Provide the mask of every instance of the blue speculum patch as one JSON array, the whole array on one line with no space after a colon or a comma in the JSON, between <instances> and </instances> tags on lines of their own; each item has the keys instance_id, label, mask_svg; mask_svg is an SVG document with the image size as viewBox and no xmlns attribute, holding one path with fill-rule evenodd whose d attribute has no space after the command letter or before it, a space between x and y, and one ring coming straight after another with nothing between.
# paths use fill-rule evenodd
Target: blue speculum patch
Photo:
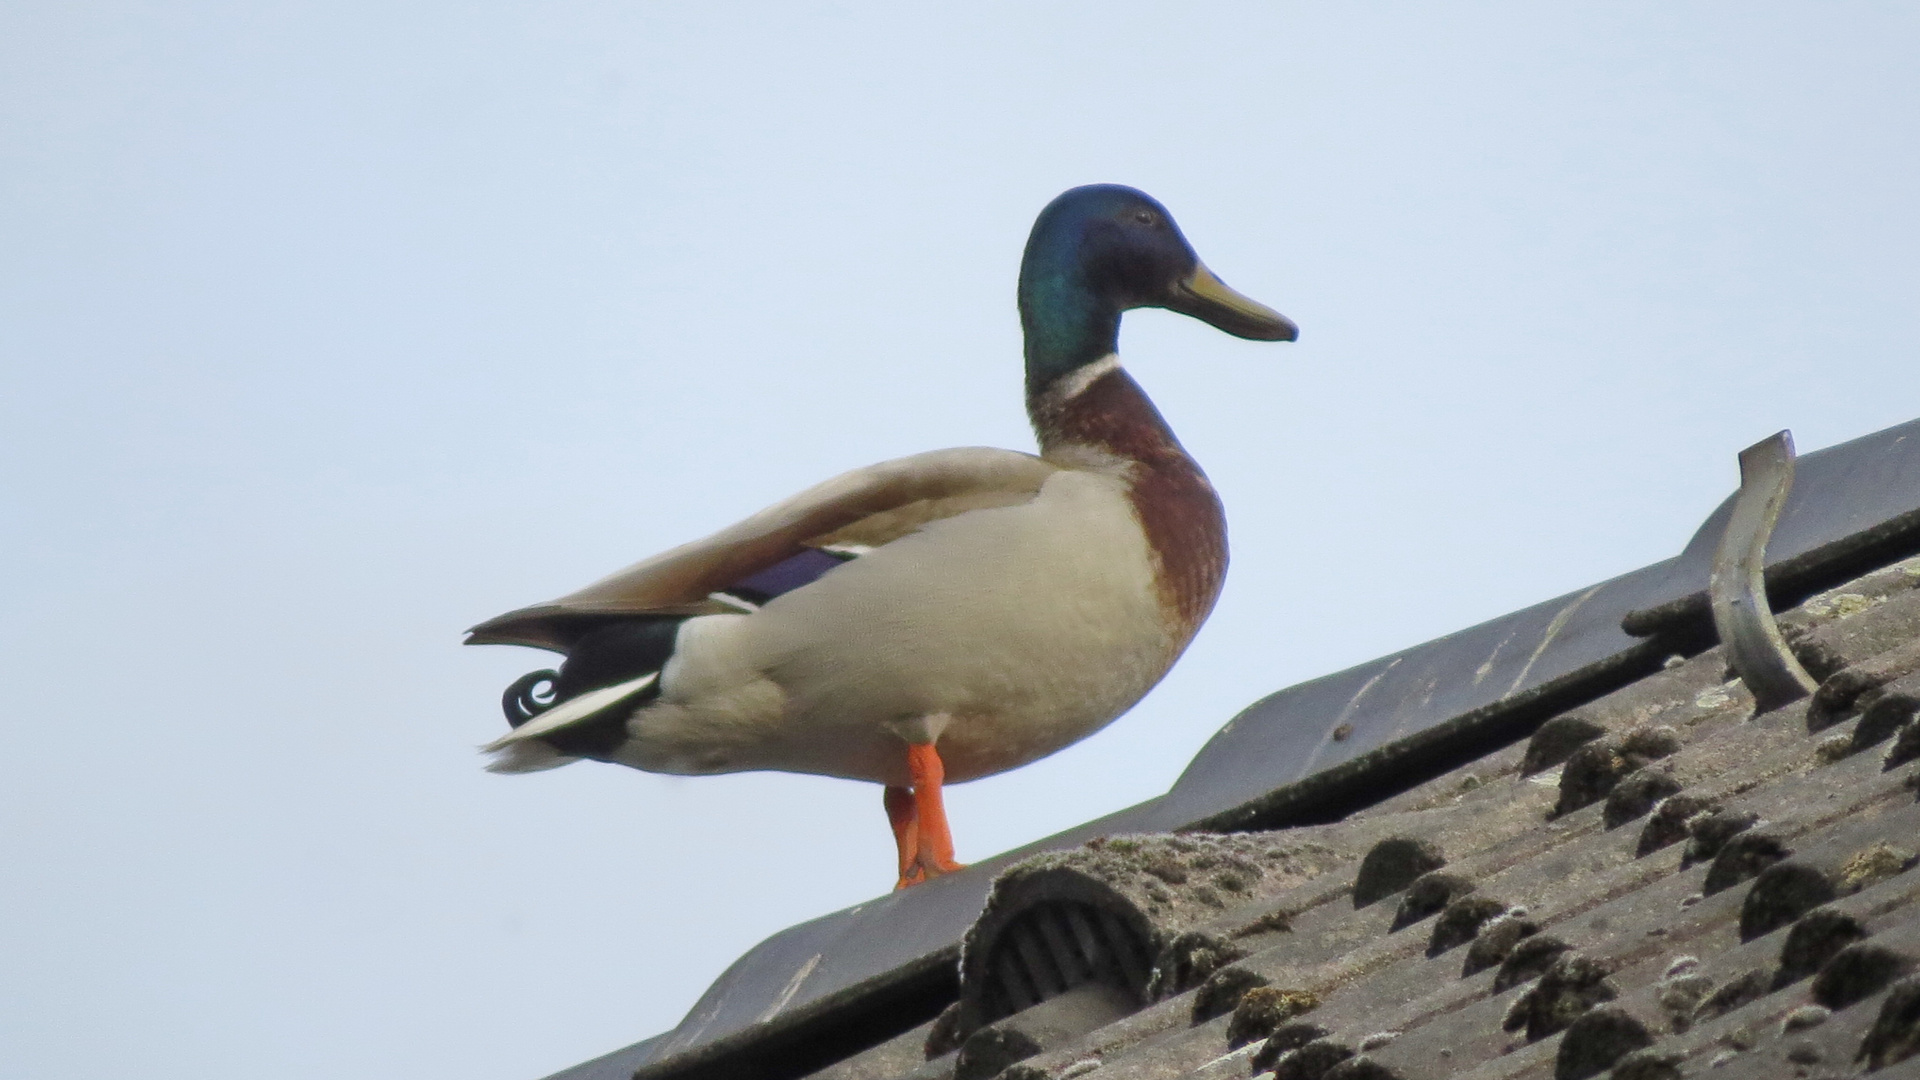
<instances>
[{"instance_id":1,"label":"blue speculum patch","mask_svg":"<svg viewBox=\"0 0 1920 1080\"><path fill-rule=\"evenodd\" d=\"M813 549L807 549L783 561L749 576L724 591L728 594L758 605L811 583L854 556Z\"/></svg>"}]
</instances>

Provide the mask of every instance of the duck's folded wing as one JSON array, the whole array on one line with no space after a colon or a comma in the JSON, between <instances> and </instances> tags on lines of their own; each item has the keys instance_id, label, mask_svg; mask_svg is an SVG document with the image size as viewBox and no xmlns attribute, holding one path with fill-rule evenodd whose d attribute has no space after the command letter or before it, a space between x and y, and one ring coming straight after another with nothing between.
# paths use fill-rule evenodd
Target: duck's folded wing
<instances>
[{"instance_id":1,"label":"duck's folded wing","mask_svg":"<svg viewBox=\"0 0 1920 1080\"><path fill-rule=\"evenodd\" d=\"M471 628L467 644L517 644L565 651L577 634L608 617L644 614L683 615L735 610L713 596L811 548L861 549L881 546L932 521L983 508L1028 502L1057 467L1036 456L1002 449L973 447L934 451L882 463L837 476L712 535L656 555L555 601L515 610Z\"/></svg>"}]
</instances>

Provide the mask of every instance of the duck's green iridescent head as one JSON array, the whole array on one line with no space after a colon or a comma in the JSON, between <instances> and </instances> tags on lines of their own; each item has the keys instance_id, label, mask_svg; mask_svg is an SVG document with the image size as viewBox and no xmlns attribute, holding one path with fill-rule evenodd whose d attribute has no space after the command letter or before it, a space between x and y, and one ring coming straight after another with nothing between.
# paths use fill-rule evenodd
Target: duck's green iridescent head
<instances>
[{"instance_id":1,"label":"duck's green iridescent head","mask_svg":"<svg viewBox=\"0 0 1920 1080\"><path fill-rule=\"evenodd\" d=\"M1236 336L1259 340L1294 341L1296 325L1278 313L1230 289L1203 265L1164 207L1141 191L1120 185L1089 185L1069 190L1052 201L1039 215L1028 241L1020 273L1018 300L1026 342L1028 391L1037 392L1057 378L1115 351L1121 312L1137 307L1160 307L1193 316Z\"/></svg>"}]
</instances>

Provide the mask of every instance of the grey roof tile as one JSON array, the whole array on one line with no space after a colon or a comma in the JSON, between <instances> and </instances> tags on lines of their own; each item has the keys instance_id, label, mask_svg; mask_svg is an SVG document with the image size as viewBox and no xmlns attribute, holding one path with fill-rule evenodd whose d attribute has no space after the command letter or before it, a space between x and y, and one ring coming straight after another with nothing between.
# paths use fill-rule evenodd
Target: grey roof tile
<instances>
[{"instance_id":1,"label":"grey roof tile","mask_svg":"<svg viewBox=\"0 0 1920 1080\"><path fill-rule=\"evenodd\" d=\"M1749 928L1761 940L1739 947L1741 921L1795 872L1813 873L1837 895L1847 874L1884 873L1907 860L1885 837L1913 835L1920 819L1902 772L1886 773L1872 754L1836 759L1813 752L1802 705L1749 720L1722 703L1693 704L1681 746L1669 756L1674 772L1725 798L1731 808L1761 813L1762 831L1792 854L1766 873L1761 866L1724 874L1730 882L1713 896L1699 899L1711 862L1681 872L1676 849L1639 857L1632 837L1599 828L1600 806L1590 806L1546 823L1537 793L1528 807L1529 780L1511 776L1506 806L1532 809L1530 826L1504 838L1482 829L1466 833L1489 844L1446 863L1446 871L1473 880L1476 895L1530 901L1528 915L1571 946L1563 961L1596 956L1613 995L1639 994L1648 1000L1615 1006L1654 1036L1668 1036L1671 1023L1656 1000L1676 949L1718 954L1713 965L1697 973L1724 986L1753 970L1772 969L1788 924ZM1439 962L1388 932L1377 912L1326 901L1294 915L1288 941L1236 963L1270 985L1297 984L1319 991L1324 1004L1307 1018L1327 1028L1334 1044L1356 1046L1371 1032L1390 1025L1407 1032L1364 1056L1397 1076L1452 1075L1481 1058L1472 1075L1553 1075L1558 1049L1537 1049L1501 1027L1516 999L1532 992L1526 984L1492 996L1492 972L1466 980L1422 968ZM1191 1071L1213 1035L1208 1025L1105 1055L1094 1075L1176 1076ZM1605 1044L1606 1022L1581 1027L1575 1049ZM1029 1062L1037 1075L1058 1075L1051 1062ZM1452 802L1487 798L1477 785ZM1443 807L1429 805L1428 811L1401 811L1396 823ZM1429 836L1445 834L1442 816L1435 814ZM1891 849L1863 862L1861 853ZM1765 963L1741 968L1763 953Z\"/></svg>"},{"instance_id":2,"label":"grey roof tile","mask_svg":"<svg viewBox=\"0 0 1920 1080\"><path fill-rule=\"evenodd\" d=\"M943 1056L939 1064L930 1066L924 1050L934 1021L927 1021L879 1044L806 1075L805 1080L904 1080L911 1075L916 1080L944 1080L951 1075L953 1064L952 1055Z\"/></svg>"},{"instance_id":3,"label":"grey roof tile","mask_svg":"<svg viewBox=\"0 0 1920 1080\"><path fill-rule=\"evenodd\" d=\"M997 1021L993 1038L1029 1054L999 1073L1002 1079L1240 1077L1277 1058L1283 1074L1317 1077L1576 1077L1626 1055L1644 1075L1723 1069L1838 1068L1875 1024L1887 981L1920 953L1920 875L1907 872L1920 831L1911 778L1920 771L1920 559L1874 568L1920 542L1919 421L1807 459L1770 553L1770 585L1805 600L1779 620L1798 655L1824 682L1816 698L1762 714L1701 631L1699 589L1724 506L1675 560L1263 700L1221 731L1167 795L957 875L783 932L742 959L673 1034L562 1073L569 1080L722 1077L948 1080L955 1055L923 1061L932 1012L950 996L959 938L987 900L989 873L1114 832L1297 824L1281 833L1123 839L1029 863L1004 877L1008 926L1056 879L1097 883L1110 910L1132 914L1155 974L1127 983L1151 1004L1108 1024L1092 1012L1046 1027L1047 1007L1000 1017L1036 994L943 1022L954 1037ZM1015 950L1064 986L1064 971L1038 923ZM1254 1015L1282 998L1318 1006L1288 1020ZM963 979L962 1001L987 1001L978 964ZM1806 1022L1816 994L1834 1010L1818 1024ZM968 946L992 940L992 910ZM1796 979L1778 974L1790 941ZM1851 1002L1849 977L1871 997Z\"/></svg>"}]
</instances>

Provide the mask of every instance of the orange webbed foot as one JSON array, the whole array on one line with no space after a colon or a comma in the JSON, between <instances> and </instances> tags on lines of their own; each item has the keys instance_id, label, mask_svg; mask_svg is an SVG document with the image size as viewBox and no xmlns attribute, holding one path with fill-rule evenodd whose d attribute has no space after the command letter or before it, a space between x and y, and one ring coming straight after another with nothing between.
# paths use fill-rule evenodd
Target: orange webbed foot
<instances>
[{"instance_id":1,"label":"orange webbed foot","mask_svg":"<svg viewBox=\"0 0 1920 1080\"><path fill-rule=\"evenodd\" d=\"M934 744L908 744L908 762L912 789L889 786L885 792L885 803L898 848L900 875L895 888L901 889L965 867L954 859L953 845L943 803L944 768Z\"/></svg>"}]
</instances>

